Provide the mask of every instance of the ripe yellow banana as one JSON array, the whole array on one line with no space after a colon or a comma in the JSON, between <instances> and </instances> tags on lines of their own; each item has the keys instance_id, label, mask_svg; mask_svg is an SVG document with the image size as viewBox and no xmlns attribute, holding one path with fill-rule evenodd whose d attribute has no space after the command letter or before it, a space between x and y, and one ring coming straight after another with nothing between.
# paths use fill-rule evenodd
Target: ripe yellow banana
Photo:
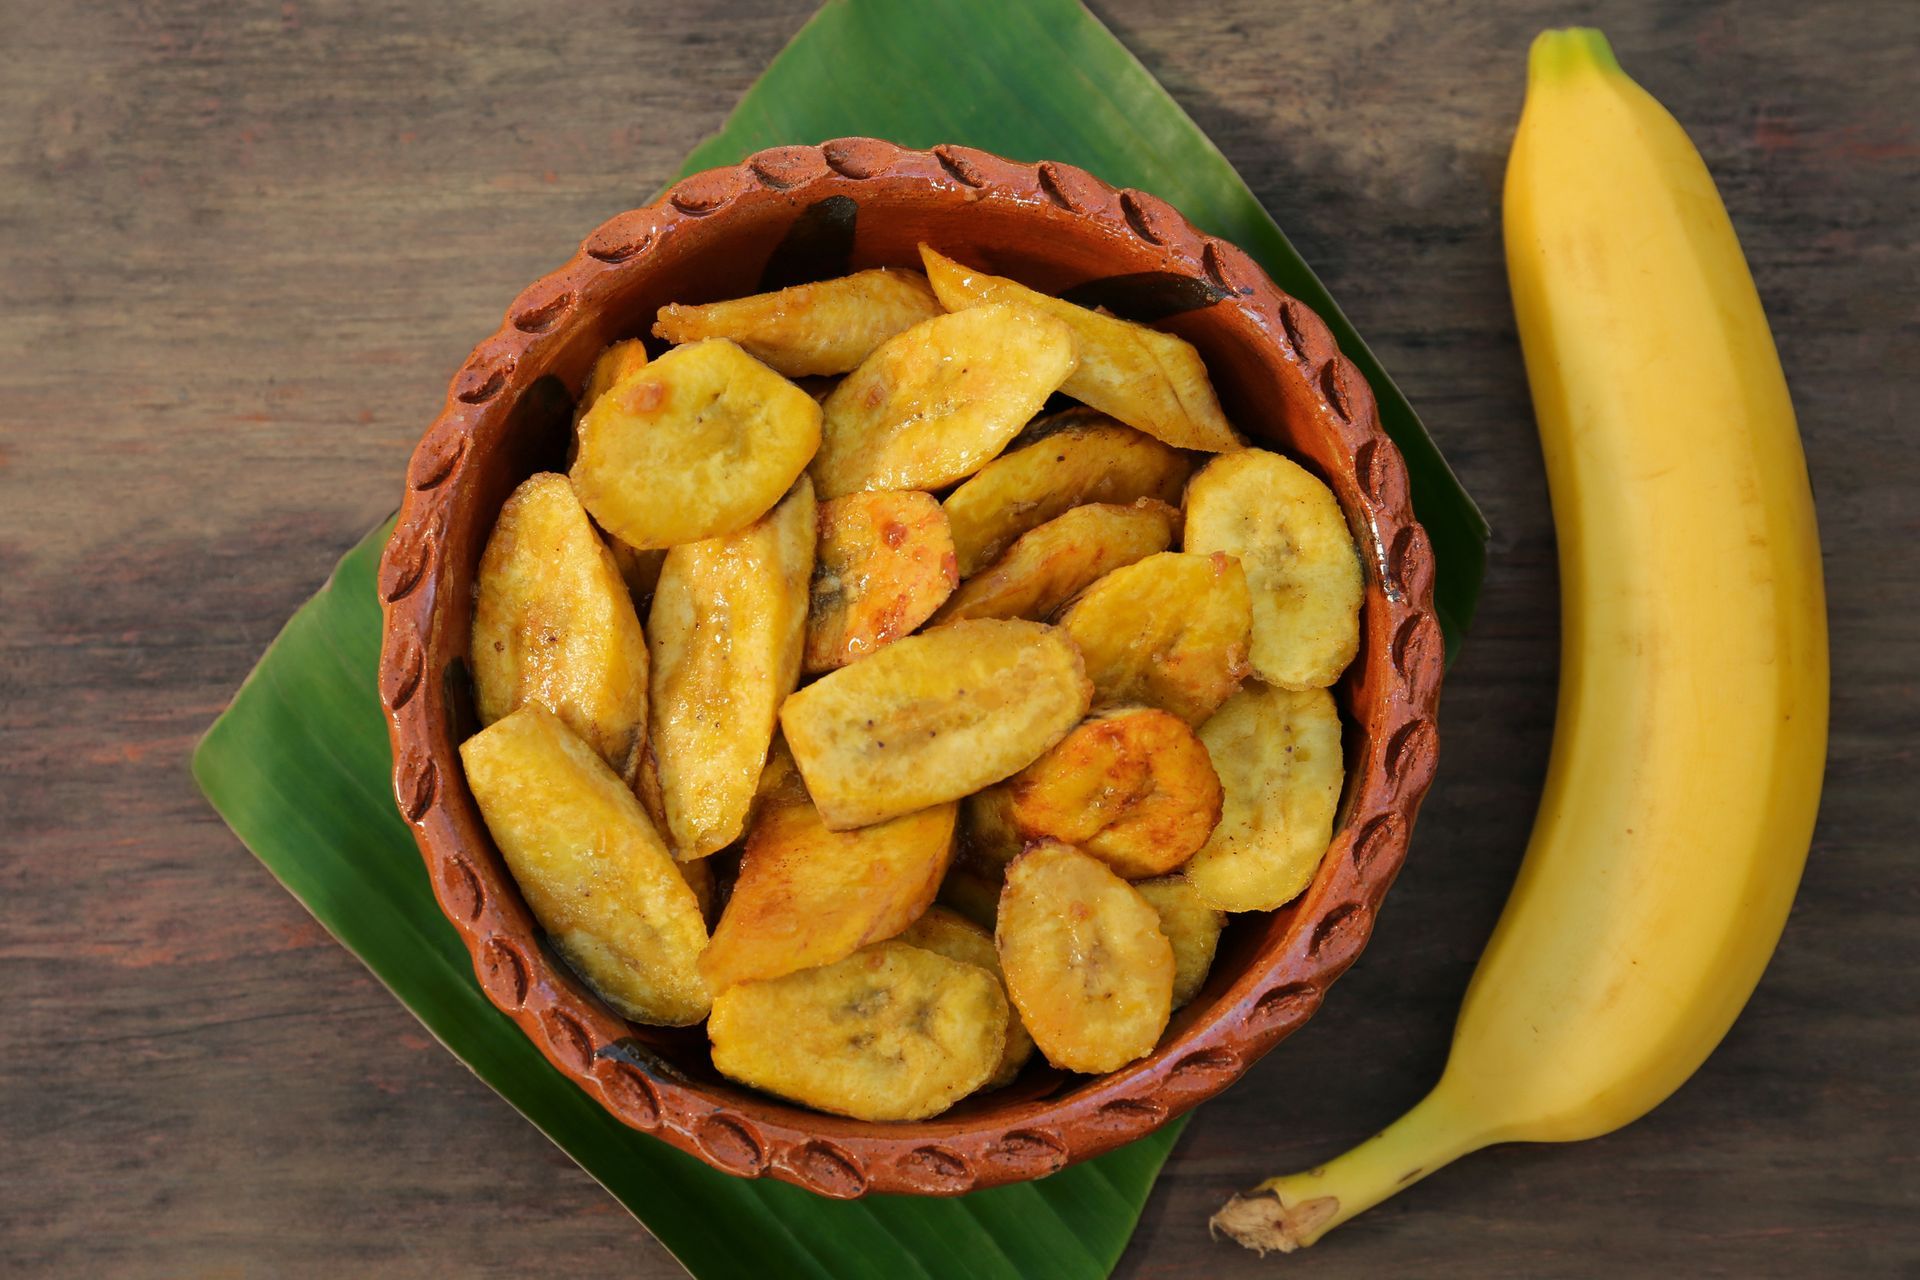
<instances>
[{"instance_id":1,"label":"ripe yellow banana","mask_svg":"<svg viewBox=\"0 0 1920 1280\"><path fill-rule=\"evenodd\" d=\"M1743 1007L1777 942L1804 864L1818 803L1826 749L1828 677L1824 592L1812 497L1787 389L1761 305L1731 225L1704 164L1673 117L1623 73L1597 30L1546 31L1532 46L1526 102L1506 173L1505 228L1509 275L1549 478L1561 563L1563 651L1556 729L1545 790L1519 878L1466 996L1445 1073L1430 1095L1381 1134L1316 1170L1273 1179L1221 1209L1213 1225L1253 1248L1294 1250L1464 1153L1501 1141L1570 1141L1602 1135L1647 1113L1696 1071Z\"/></svg>"}]
</instances>

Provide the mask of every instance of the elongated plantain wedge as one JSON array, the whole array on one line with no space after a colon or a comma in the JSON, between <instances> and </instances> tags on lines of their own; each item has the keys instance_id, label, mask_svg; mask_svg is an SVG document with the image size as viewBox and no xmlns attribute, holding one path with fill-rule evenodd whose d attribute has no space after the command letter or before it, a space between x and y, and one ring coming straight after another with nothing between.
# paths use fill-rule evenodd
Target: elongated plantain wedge
<instances>
[{"instance_id":1,"label":"elongated plantain wedge","mask_svg":"<svg viewBox=\"0 0 1920 1280\"><path fill-rule=\"evenodd\" d=\"M699 966L715 994L741 981L766 979L838 961L866 944L892 937L912 923L932 902L952 856L956 806L950 802L852 831L832 832L825 827L785 749L776 742L749 828L739 873L725 911Z\"/></svg>"},{"instance_id":2,"label":"elongated plantain wedge","mask_svg":"<svg viewBox=\"0 0 1920 1280\"><path fill-rule=\"evenodd\" d=\"M1009 865L995 932L1007 991L1042 1054L1057 1068L1088 1073L1110 1072L1152 1052L1169 1019L1175 967L1173 953L1155 908L1099 861L1067 845L1049 840L1032 846Z\"/></svg>"},{"instance_id":3,"label":"elongated plantain wedge","mask_svg":"<svg viewBox=\"0 0 1920 1280\"><path fill-rule=\"evenodd\" d=\"M942 311L924 276L916 271L880 268L747 297L701 305L669 305L659 309L654 335L678 344L713 338L728 338L775 371L789 377L843 374L857 368L883 341Z\"/></svg>"},{"instance_id":4,"label":"elongated plantain wedge","mask_svg":"<svg viewBox=\"0 0 1920 1280\"><path fill-rule=\"evenodd\" d=\"M898 937L900 941L985 969L1004 985L998 954L991 931L960 914L934 905ZM989 1089L1002 1087L1014 1080L1035 1049L1034 1042L1010 1006L1002 1057L993 1074L983 1087Z\"/></svg>"},{"instance_id":5,"label":"elongated plantain wedge","mask_svg":"<svg viewBox=\"0 0 1920 1280\"><path fill-rule=\"evenodd\" d=\"M486 726L531 701L555 713L619 774L633 780L647 726L648 653L641 624L612 556L599 539L565 476L542 472L523 482L502 506L478 568L470 650L479 718Z\"/></svg>"},{"instance_id":6,"label":"elongated plantain wedge","mask_svg":"<svg viewBox=\"0 0 1920 1280\"><path fill-rule=\"evenodd\" d=\"M1137 882L1132 886L1158 912L1161 929L1172 946L1175 968L1171 1005L1175 1010L1187 1004L1203 985L1213 962L1219 938L1227 921L1226 915L1207 904L1184 876L1176 874Z\"/></svg>"},{"instance_id":7,"label":"elongated plantain wedge","mask_svg":"<svg viewBox=\"0 0 1920 1280\"><path fill-rule=\"evenodd\" d=\"M1002 1060L1008 1008L998 979L980 967L899 941L873 944L831 965L799 971L773 980L737 984L716 998L708 1027L715 1069L732 1079L818 1109L863 1120L912 1120L936 1114L989 1081Z\"/></svg>"},{"instance_id":8,"label":"elongated plantain wedge","mask_svg":"<svg viewBox=\"0 0 1920 1280\"><path fill-rule=\"evenodd\" d=\"M1218 771L1224 797L1222 816L1209 841L1188 862L1184 873L1202 899L1215 908L1234 912L1275 909L1296 897L1310 882L1331 840L1333 820L1345 777L1340 722L1331 694L1324 690L1291 691L1251 682L1226 702L1198 731Z\"/></svg>"},{"instance_id":9,"label":"elongated plantain wedge","mask_svg":"<svg viewBox=\"0 0 1920 1280\"><path fill-rule=\"evenodd\" d=\"M1184 720L1164 710L1137 707L1113 710L1084 721L1046 753L1006 781L969 800L977 833L1002 818L992 794L1004 796L1004 823L1024 844L1047 836L1070 844L1104 862L1125 879L1156 876L1179 866L1203 846L1221 818L1222 791L1207 749Z\"/></svg>"},{"instance_id":10,"label":"elongated plantain wedge","mask_svg":"<svg viewBox=\"0 0 1920 1280\"><path fill-rule=\"evenodd\" d=\"M1235 558L1219 553L1209 556L1169 552L1155 555L1109 573L1084 592L1058 619L1083 653L1101 705L1141 703L1166 709L1195 725L1204 720L1238 687L1245 674L1252 610L1244 574Z\"/></svg>"},{"instance_id":11,"label":"elongated plantain wedge","mask_svg":"<svg viewBox=\"0 0 1920 1280\"><path fill-rule=\"evenodd\" d=\"M1359 554L1335 496L1321 481L1290 460L1269 451L1248 448L1215 458L1193 477L1187 491L1185 550L1196 553L1225 552L1241 560L1253 606L1249 660L1254 676L1289 689L1322 688L1335 682L1357 653L1363 585Z\"/></svg>"},{"instance_id":12,"label":"elongated plantain wedge","mask_svg":"<svg viewBox=\"0 0 1920 1280\"><path fill-rule=\"evenodd\" d=\"M798 680L815 540L816 508L810 484L803 476L790 494L763 519L734 535L673 547L664 564L650 613L649 636L653 666L651 732L661 804L676 854L683 859L706 856L740 835L767 755L779 708Z\"/></svg>"},{"instance_id":13,"label":"elongated plantain wedge","mask_svg":"<svg viewBox=\"0 0 1920 1280\"><path fill-rule=\"evenodd\" d=\"M918 491L853 493L821 504L803 670L811 674L837 669L916 629L951 594L958 580L947 520L939 504L929 495Z\"/></svg>"},{"instance_id":14,"label":"elongated plantain wedge","mask_svg":"<svg viewBox=\"0 0 1920 1280\"><path fill-rule=\"evenodd\" d=\"M823 677L789 698L779 716L789 745L814 801L830 828L838 830L865 825L965 796L1020 769L1060 739L1085 714L1092 692L1078 651L1060 629L1026 621L972 620L904 638L864 660Z\"/></svg>"},{"instance_id":15,"label":"elongated plantain wedge","mask_svg":"<svg viewBox=\"0 0 1920 1280\"><path fill-rule=\"evenodd\" d=\"M579 453L569 473L585 507L608 533L639 549L666 547L735 533L762 516L785 494L810 461L820 443L821 411L811 397L728 341L716 339L675 348L603 393L579 423Z\"/></svg>"},{"instance_id":16,"label":"elongated plantain wedge","mask_svg":"<svg viewBox=\"0 0 1920 1280\"><path fill-rule=\"evenodd\" d=\"M1067 395L1176 447L1215 451L1235 449L1240 443L1224 416L1200 356L1192 346L1178 337L1094 311L1027 288L1017 282L970 269L922 245L921 253L929 279L942 304L952 313L984 305L1009 304L1027 311L1056 317L1071 326L1080 361L1061 389Z\"/></svg>"},{"instance_id":17,"label":"elongated plantain wedge","mask_svg":"<svg viewBox=\"0 0 1920 1280\"><path fill-rule=\"evenodd\" d=\"M998 453L1062 383L1075 366L1074 338L1065 323L1041 314L1009 308L982 308L927 320L886 341L826 397L819 452L811 471L823 500L862 490L937 489L970 475Z\"/></svg>"},{"instance_id":18,"label":"elongated plantain wedge","mask_svg":"<svg viewBox=\"0 0 1920 1280\"><path fill-rule=\"evenodd\" d=\"M1015 539L1083 503L1130 503L1146 497L1177 505L1191 467L1187 456L1151 437L1089 411L1080 411L1072 420L1087 424L1064 427L996 458L950 493L943 505L949 521L961 578L969 578L999 558Z\"/></svg>"},{"instance_id":19,"label":"elongated plantain wedge","mask_svg":"<svg viewBox=\"0 0 1920 1280\"><path fill-rule=\"evenodd\" d=\"M460 748L466 779L487 825L534 916L561 955L615 1010L633 1021L662 1025L691 1025L707 1015L710 1001L696 963L708 937L699 902L630 790L583 741L543 707L530 703L468 739Z\"/></svg>"},{"instance_id":20,"label":"elongated plantain wedge","mask_svg":"<svg viewBox=\"0 0 1920 1280\"><path fill-rule=\"evenodd\" d=\"M974 618L1047 618L1074 596L1111 570L1165 550L1173 541L1180 518L1177 509L1153 499L1143 499L1131 505L1093 504L1075 507L1020 536L996 563L962 584L934 616L936 625Z\"/></svg>"}]
</instances>

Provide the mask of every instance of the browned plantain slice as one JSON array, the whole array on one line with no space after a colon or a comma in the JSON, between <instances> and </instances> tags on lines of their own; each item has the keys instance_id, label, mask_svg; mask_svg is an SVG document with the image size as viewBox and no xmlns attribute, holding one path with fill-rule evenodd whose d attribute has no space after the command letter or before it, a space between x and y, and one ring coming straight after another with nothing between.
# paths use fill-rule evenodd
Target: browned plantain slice
<instances>
[{"instance_id":1,"label":"browned plantain slice","mask_svg":"<svg viewBox=\"0 0 1920 1280\"><path fill-rule=\"evenodd\" d=\"M696 963L708 937L695 892L683 877L630 790L579 737L539 704L527 704L466 741L460 749L466 778L484 819L533 914L560 954L616 1011L636 1022L686 1026L706 1017L710 1000Z\"/></svg>"},{"instance_id":2,"label":"browned plantain slice","mask_svg":"<svg viewBox=\"0 0 1920 1280\"><path fill-rule=\"evenodd\" d=\"M1291 901L1310 884L1328 846L1344 778L1341 726L1332 695L1324 689L1291 691L1253 683L1228 700L1198 731L1216 763L1225 796L1222 820L1207 843L1186 866L1184 874L1207 904L1225 911L1271 910Z\"/></svg>"},{"instance_id":3,"label":"browned plantain slice","mask_svg":"<svg viewBox=\"0 0 1920 1280\"><path fill-rule=\"evenodd\" d=\"M1144 497L1177 504L1191 466L1187 456L1151 437L1087 410L1070 411L1031 423L1028 432L1056 418L1086 424L1064 426L992 460L944 500L962 578L970 577L998 558L1015 539L1083 503L1129 503Z\"/></svg>"},{"instance_id":4,"label":"browned plantain slice","mask_svg":"<svg viewBox=\"0 0 1920 1280\"><path fill-rule=\"evenodd\" d=\"M829 827L838 830L865 825L965 796L1020 769L1062 737L1084 714L1091 692L1077 649L1059 629L1023 620L972 620L898 640L868 658L827 675L789 697L779 716L787 741L814 800Z\"/></svg>"},{"instance_id":5,"label":"browned plantain slice","mask_svg":"<svg viewBox=\"0 0 1920 1280\"><path fill-rule=\"evenodd\" d=\"M936 901L991 932L995 920L1003 879L998 871L989 873L956 857L941 885Z\"/></svg>"},{"instance_id":6,"label":"browned plantain slice","mask_svg":"<svg viewBox=\"0 0 1920 1280\"><path fill-rule=\"evenodd\" d=\"M1005 820L1023 844L1044 837L1056 838L1100 859L1125 879L1157 876L1182 864L1203 846L1221 817L1222 790L1206 748L1185 721L1164 710L1135 707L1110 711L1084 722L1033 763L983 795L999 792L1005 797ZM994 802L986 800L979 808L991 813Z\"/></svg>"},{"instance_id":7,"label":"browned plantain slice","mask_svg":"<svg viewBox=\"0 0 1920 1280\"><path fill-rule=\"evenodd\" d=\"M659 309L654 335L678 344L712 338L730 339L767 366L788 377L842 374L853 370L885 340L942 311L923 274L909 270L878 268L772 292L702 305L669 305Z\"/></svg>"},{"instance_id":8,"label":"browned plantain slice","mask_svg":"<svg viewBox=\"0 0 1920 1280\"><path fill-rule=\"evenodd\" d=\"M962 915L934 905L898 937L900 941L985 969L1004 985L998 955L991 932ZM989 1089L1002 1087L1015 1079L1034 1050L1034 1042L1015 1012L1009 1007L1006 1035L1002 1058L993 1075L983 1087Z\"/></svg>"},{"instance_id":9,"label":"browned plantain slice","mask_svg":"<svg viewBox=\"0 0 1920 1280\"><path fill-rule=\"evenodd\" d=\"M862 490L935 489L970 475L998 453L1068 375L1075 363L1073 337L1064 323L1043 315L1009 308L981 308L924 321L883 343L825 399L819 452L811 471L823 500Z\"/></svg>"},{"instance_id":10,"label":"browned plantain slice","mask_svg":"<svg viewBox=\"0 0 1920 1280\"><path fill-rule=\"evenodd\" d=\"M952 855L956 805L949 803L852 831L831 832L823 824L783 746L777 742L767 772L776 781L764 786L749 827L740 870L725 912L699 965L711 991L718 993L741 981L762 980L837 961L863 946L896 935L922 914L933 900Z\"/></svg>"},{"instance_id":11,"label":"browned plantain slice","mask_svg":"<svg viewBox=\"0 0 1920 1280\"><path fill-rule=\"evenodd\" d=\"M934 617L936 625L980 617L1045 619L1093 582L1114 569L1167 549L1173 540L1179 520L1178 510L1154 499L1142 499L1132 505L1096 504L1077 506L1020 536L996 563L961 585Z\"/></svg>"},{"instance_id":12,"label":"browned plantain slice","mask_svg":"<svg viewBox=\"0 0 1920 1280\"><path fill-rule=\"evenodd\" d=\"M1152 1052L1168 1022L1175 965L1171 945L1161 930L1156 910L1101 862L1063 843L1047 841L1032 846L1009 865L997 921L996 938L1007 989L1023 1023L1048 1061L1062 1069L1090 1073L1110 1072Z\"/></svg>"},{"instance_id":13,"label":"browned plantain slice","mask_svg":"<svg viewBox=\"0 0 1920 1280\"><path fill-rule=\"evenodd\" d=\"M943 305L953 312L982 305L1005 304L1058 318L1072 327L1080 363L1060 389L1067 395L1176 447L1216 451L1236 448L1240 443L1222 413L1202 359L1192 346L1178 337L1069 303L1004 278L967 268L922 245L920 249L929 280Z\"/></svg>"},{"instance_id":14,"label":"browned plantain slice","mask_svg":"<svg viewBox=\"0 0 1920 1280\"><path fill-rule=\"evenodd\" d=\"M579 453L569 473L584 505L610 534L638 549L666 547L735 533L762 516L789 490L819 446L821 411L812 398L729 342L717 339L676 348L623 379L596 401L579 424Z\"/></svg>"},{"instance_id":15,"label":"browned plantain slice","mask_svg":"<svg viewBox=\"0 0 1920 1280\"><path fill-rule=\"evenodd\" d=\"M871 1121L920 1119L935 1115L987 1082L1002 1061L1008 1009L1000 984L991 973L971 964L896 941L877 943L831 965L799 971L773 980L736 984L716 999L708 1026L714 1067L731 1079L824 1111Z\"/></svg>"},{"instance_id":16,"label":"browned plantain slice","mask_svg":"<svg viewBox=\"0 0 1920 1280\"><path fill-rule=\"evenodd\" d=\"M552 710L629 782L637 770L647 724L648 653L640 621L610 553L599 539L565 476L541 472L521 484L503 505L481 559L476 583L471 655L480 723L490 724L530 701Z\"/></svg>"},{"instance_id":17,"label":"browned plantain slice","mask_svg":"<svg viewBox=\"0 0 1920 1280\"><path fill-rule=\"evenodd\" d=\"M1202 722L1238 687L1245 674L1251 615L1246 579L1237 561L1230 556L1160 553L1109 573L1084 592L1058 619L1083 653L1101 705L1141 703L1166 709L1195 725Z\"/></svg>"},{"instance_id":18,"label":"browned plantain slice","mask_svg":"<svg viewBox=\"0 0 1920 1280\"><path fill-rule=\"evenodd\" d=\"M1188 1003L1199 990L1208 975L1227 916L1207 904L1184 876L1175 874L1135 883L1134 887L1159 913L1161 929L1172 946L1175 965L1172 1004L1176 1010Z\"/></svg>"},{"instance_id":19,"label":"browned plantain slice","mask_svg":"<svg viewBox=\"0 0 1920 1280\"><path fill-rule=\"evenodd\" d=\"M733 535L677 546L669 552L655 593L648 628L653 666L651 732L661 802L676 855L684 859L706 856L740 835L768 752L778 710L798 679L816 531L815 501L805 476L789 495L763 519Z\"/></svg>"},{"instance_id":20,"label":"browned plantain slice","mask_svg":"<svg viewBox=\"0 0 1920 1280\"><path fill-rule=\"evenodd\" d=\"M803 670L813 674L837 669L916 629L950 595L958 581L946 518L936 500L921 491L853 493L821 504Z\"/></svg>"},{"instance_id":21,"label":"browned plantain slice","mask_svg":"<svg viewBox=\"0 0 1920 1280\"><path fill-rule=\"evenodd\" d=\"M1243 449L1214 459L1194 478L1188 493L1187 551L1223 551L1239 558L1246 574L1252 605L1251 668L1261 680L1290 689L1318 688L1334 684L1358 651L1363 584L1360 557L1338 502L1326 485L1289 459L1262 449Z\"/></svg>"}]
</instances>

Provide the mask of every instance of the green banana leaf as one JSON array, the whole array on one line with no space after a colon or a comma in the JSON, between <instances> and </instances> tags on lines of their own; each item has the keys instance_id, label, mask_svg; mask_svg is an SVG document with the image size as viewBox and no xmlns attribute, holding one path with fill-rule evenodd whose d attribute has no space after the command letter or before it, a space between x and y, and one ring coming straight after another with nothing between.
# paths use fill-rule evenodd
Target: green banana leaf
<instances>
[{"instance_id":1,"label":"green banana leaf","mask_svg":"<svg viewBox=\"0 0 1920 1280\"><path fill-rule=\"evenodd\" d=\"M1039 1181L942 1201L887 1196L830 1202L778 1182L735 1180L618 1123L555 1071L479 990L466 953L435 903L423 867L391 798L389 749L376 687L380 621L374 586L385 526L348 552L323 590L295 615L195 751L193 773L209 799L243 841L340 942L354 952L446 1046L618 1198L697 1277L1102 1277L1116 1263L1183 1121L1137 1144ZM1440 613L1451 647L1461 640L1482 577L1485 525L1408 408L1262 208L1196 126L1077 0L833 0L784 50L718 135L690 156L686 172L733 161L758 147L866 133L918 145L951 140L1022 158L1057 158L1165 197L1200 225L1245 247L1288 289L1318 309L1369 377L1412 471L1415 499L1440 561Z\"/></svg>"}]
</instances>

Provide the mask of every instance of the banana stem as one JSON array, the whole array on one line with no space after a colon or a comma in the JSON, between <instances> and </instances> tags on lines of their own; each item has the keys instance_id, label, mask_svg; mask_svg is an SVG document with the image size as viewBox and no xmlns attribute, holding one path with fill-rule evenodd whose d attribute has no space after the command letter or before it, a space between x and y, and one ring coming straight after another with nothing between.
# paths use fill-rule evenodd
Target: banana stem
<instances>
[{"instance_id":1,"label":"banana stem","mask_svg":"<svg viewBox=\"0 0 1920 1280\"><path fill-rule=\"evenodd\" d=\"M1382 1132L1324 1165L1303 1172L1269 1179L1250 1192L1235 1196L1209 1220L1211 1229L1263 1254L1274 1248L1286 1253L1312 1244L1341 1223L1381 1202L1439 1168L1493 1140L1482 1124L1444 1097L1442 1085Z\"/></svg>"}]
</instances>

